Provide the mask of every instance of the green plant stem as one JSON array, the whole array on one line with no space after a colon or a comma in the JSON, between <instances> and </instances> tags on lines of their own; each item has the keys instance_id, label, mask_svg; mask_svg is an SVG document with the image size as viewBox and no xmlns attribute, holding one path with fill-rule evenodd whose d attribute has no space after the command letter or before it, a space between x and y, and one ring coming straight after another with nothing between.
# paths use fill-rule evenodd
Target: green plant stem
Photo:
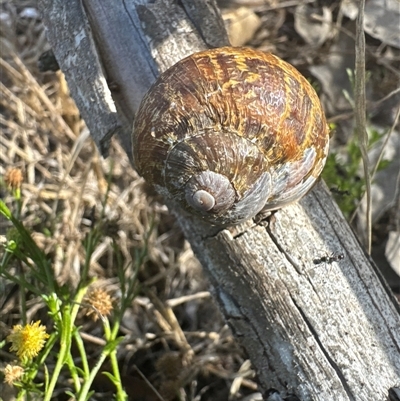
<instances>
[{"instance_id":1,"label":"green plant stem","mask_svg":"<svg viewBox=\"0 0 400 401\"><path fill-rule=\"evenodd\" d=\"M91 258L96 246L98 243L100 239L101 235L101 229L100 225L95 227L89 232L86 246L85 247L86 252L85 261L82 272L81 276L85 279L87 279L90 266Z\"/></svg>"},{"instance_id":2,"label":"green plant stem","mask_svg":"<svg viewBox=\"0 0 400 401\"><path fill-rule=\"evenodd\" d=\"M16 203L16 211L15 216L18 220L19 219L21 215L22 205L21 192L20 188L17 188L14 192L14 196Z\"/></svg>"},{"instance_id":3,"label":"green plant stem","mask_svg":"<svg viewBox=\"0 0 400 401\"><path fill-rule=\"evenodd\" d=\"M117 358L117 347L114 347L110 353L110 360L112 368L113 375L115 379L114 383L116 387L117 391L117 401L123 401L127 399L127 396L122 386L122 382ZM116 339L118 334L119 328L119 319L117 319L111 332L109 325L108 320L104 323L105 331L105 335L106 339L110 339L112 341Z\"/></svg>"},{"instance_id":4,"label":"green plant stem","mask_svg":"<svg viewBox=\"0 0 400 401\"><path fill-rule=\"evenodd\" d=\"M72 323L71 330L71 338L73 334L72 329L76 319L78 313L82 303L82 301L87 291L88 287L88 285L85 286L81 288L79 288L77 292L73 301L73 306L71 312L71 319Z\"/></svg>"},{"instance_id":5,"label":"green plant stem","mask_svg":"<svg viewBox=\"0 0 400 401\"><path fill-rule=\"evenodd\" d=\"M94 379L98 373L107 357L110 357L114 378L117 379L113 381L117 389L117 401L123 401L127 400L127 396L121 385L121 381L117 359L116 353L119 342L115 340L118 332L119 323L115 325L111 332L107 318L103 322L107 344L104 348L96 364L92 369L89 376L85 381L77 397L77 401L86 401L89 392Z\"/></svg>"},{"instance_id":6,"label":"green plant stem","mask_svg":"<svg viewBox=\"0 0 400 401\"><path fill-rule=\"evenodd\" d=\"M27 391L25 389L21 389L18 393L18 395L16 399L16 401L24 401L25 399L26 394L27 396Z\"/></svg>"},{"instance_id":7,"label":"green plant stem","mask_svg":"<svg viewBox=\"0 0 400 401\"><path fill-rule=\"evenodd\" d=\"M20 296L20 302L21 316L22 324L25 326L27 324L26 319L27 315L26 310L26 294L24 288L21 288L19 292ZM19 262L19 275L25 282L25 276L23 268Z\"/></svg>"},{"instance_id":8,"label":"green plant stem","mask_svg":"<svg viewBox=\"0 0 400 401\"><path fill-rule=\"evenodd\" d=\"M61 317L57 323L58 323L60 331L60 348L58 358L49 385L48 390L43 401L50 401L63 366L68 360L69 356L76 317L82 300L87 290L87 287L83 287L77 291L77 293L71 308L71 304L67 304L57 315Z\"/></svg>"},{"instance_id":9,"label":"green plant stem","mask_svg":"<svg viewBox=\"0 0 400 401\"><path fill-rule=\"evenodd\" d=\"M21 222L17 219L11 214L9 217L9 219L13 224L20 234L22 238L24 245L26 248L26 252L36 265L38 268L36 272L37 274L38 270L37 278L43 282L48 288L51 293L55 292L55 283L52 269L50 264L47 259L45 254L40 249L34 241L28 231ZM45 279L43 278L41 272L45 272Z\"/></svg>"},{"instance_id":10,"label":"green plant stem","mask_svg":"<svg viewBox=\"0 0 400 401\"><path fill-rule=\"evenodd\" d=\"M36 294L38 294L38 288L26 281L24 276L16 275L12 275L7 272L7 267L11 261L14 256L19 260L23 261L30 268L30 264L26 259L26 261L17 254L15 252L6 249L3 256L0 266L0 275L14 283L19 284L22 288L26 288Z\"/></svg>"},{"instance_id":11,"label":"green plant stem","mask_svg":"<svg viewBox=\"0 0 400 401\"><path fill-rule=\"evenodd\" d=\"M78 373L77 374L77 369L75 365L74 360L71 354L69 353L67 357L67 361L66 362L69 368L73 382L74 382L75 390L77 392L79 392L81 388L81 384Z\"/></svg>"},{"instance_id":12,"label":"green plant stem","mask_svg":"<svg viewBox=\"0 0 400 401\"><path fill-rule=\"evenodd\" d=\"M74 338L79 352L82 360L82 366L84 374L84 379L86 380L90 373L90 371L86 353L84 345L82 338L79 333L77 329L74 333Z\"/></svg>"},{"instance_id":13,"label":"green plant stem","mask_svg":"<svg viewBox=\"0 0 400 401\"><path fill-rule=\"evenodd\" d=\"M82 268L81 277L77 290L77 295L82 289L86 293L87 288L90 283L88 281L88 277L91 259L94 250L97 243L99 239L99 235L96 228L95 228L89 232L86 239L84 244L85 250L85 261ZM77 310L77 312L79 308L79 304ZM82 298L79 301L80 303Z\"/></svg>"},{"instance_id":14,"label":"green plant stem","mask_svg":"<svg viewBox=\"0 0 400 401\"><path fill-rule=\"evenodd\" d=\"M61 321L58 323L60 327L60 348L56 364L54 368L53 374L43 401L50 401L52 397L53 393L63 366L68 356L71 344L71 312L70 305L67 305L63 308Z\"/></svg>"},{"instance_id":15,"label":"green plant stem","mask_svg":"<svg viewBox=\"0 0 400 401\"><path fill-rule=\"evenodd\" d=\"M81 390L78 395L77 401L85 401L87 400L87 396L90 390L92 383L99 371L107 357L109 356L110 352L105 349L104 349L99 358L96 364L92 369L88 378L83 384Z\"/></svg>"},{"instance_id":16,"label":"green plant stem","mask_svg":"<svg viewBox=\"0 0 400 401\"><path fill-rule=\"evenodd\" d=\"M0 266L0 274L7 274L7 272L5 270L5 268L9 263L12 258L12 253L5 251L7 252L4 252L2 260Z\"/></svg>"},{"instance_id":17,"label":"green plant stem","mask_svg":"<svg viewBox=\"0 0 400 401\"><path fill-rule=\"evenodd\" d=\"M86 401L87 399L87 395L90 390L93 381L100 369L108 355L108 353L104 351L100 354L100 355L99 359L96 364L92 369L88 378L83 384L83 385L78 395L77 401Z\"/></svg>"}]
</instances>

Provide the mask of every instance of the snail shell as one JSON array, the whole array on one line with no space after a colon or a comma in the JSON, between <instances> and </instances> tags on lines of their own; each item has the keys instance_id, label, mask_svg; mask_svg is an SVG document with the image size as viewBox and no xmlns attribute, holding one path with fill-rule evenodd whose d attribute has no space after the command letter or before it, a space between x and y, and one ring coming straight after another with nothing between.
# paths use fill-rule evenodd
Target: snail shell
<instances>
[{"instance_id":1,"label":"snail shell","mask_svg":"<svg viewBox=\"0 0 400 401\"><path fill-rule=\"evenodd\" d=\"M197 214L210 223L223 226L235 224L254 216L260 211L278 209L301 198L312 187L323 168L328 152L329 132L324 113L316 93L310 84L293 66L273 55L250 49L224 47L196 53L180 61L162 74L149 90L142 102L135 120L133 135L133 152L134 164L139 173L162 194L178 202L184 209Z\"/></svg>"}]
</instances>

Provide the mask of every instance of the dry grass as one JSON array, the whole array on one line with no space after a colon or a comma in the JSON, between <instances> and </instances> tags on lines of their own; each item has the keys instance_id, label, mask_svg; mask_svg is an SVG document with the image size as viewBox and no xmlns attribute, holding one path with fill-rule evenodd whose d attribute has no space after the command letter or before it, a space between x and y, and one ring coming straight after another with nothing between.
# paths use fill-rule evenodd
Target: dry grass
<instances>
[{"instance_id":1,"label":"dry grass","mask_svg":"<svg viewBox=\"0 0 400 401\"><path fill-rule=\"evenodd\" d=\"M36 5L31 0L3 4L5 23L1 23L0 96L0 121L2 133L0 137L0 178L11 168L20 168L23 172L21 219L39 245L51 259L57 282L67 288L75 288L80 279L80 267L85 257L83 239L104 208L106 219L102 238L92 257L90 275L97 279L95 285L118 297L119 288L113 242L121 249L124 267L135 263L135 253L147 250L144 262L139 268L139 281L143 288L125 315L120 332L125 338L119 350L121 369L126 390L132 399L157 400L157 390L166 401L174 399L173 394L186 392L195 395L203 393L203 399L227 399L230 387L235 378L248 375L249 368L237 373L245 360L211 299L199 265L166 208L144 190L144 183L132 169L126 155L116 141L112 143L109 159L103 160L99 155L71 98L61 73L38 73L37 58L48 49L40 19L23 17L27 9ZM19 288L2 279L0 294L1 339L5 338L12 326L21 320ZM78 323L82 325L81 334L94 359L103 340L99 324L82 314ZM41 319L44 324L51 325L43 303L27 293L27 321ZM95 383L96 395L91 399L110 399L111 386L102 375ZM240 386L236 378L235 393L254 391L257 385L250 379L243 379ZM0 365L11 362L14 357L4 348L0 353ZM13 201L3 182L0 195L10 207ZM9 227L8 221L0 220L0 234L3 239ZM70 386L65 376L59 387L64 389ZM60 390L59 400L66 399Z\"/></svg>"}]
</instances>

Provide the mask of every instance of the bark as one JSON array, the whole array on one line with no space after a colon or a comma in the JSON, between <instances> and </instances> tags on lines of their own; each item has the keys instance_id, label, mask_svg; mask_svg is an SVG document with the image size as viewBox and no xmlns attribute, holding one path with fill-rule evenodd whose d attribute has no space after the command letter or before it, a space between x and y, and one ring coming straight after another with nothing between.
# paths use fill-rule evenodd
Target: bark
<instances>
[{"instance_id":1,"label":"bark","mask_svg":"<svg viewBox=\"0 0 400 401\"><path fill-rule=\"evenodd\" d=\"M282 392L291 390L303 401L316 400L355 401L385 401L389 388L400 383L400 308L371 260L365 253L322 182L301 201L280 211L257 224L251 221L230 230L221 230L208 226L185 214L169 200L168 205L176 217L192 247L211 280L216 298L230 327L247 352L257 372L262 393L273 387ZM50 42L69 83L71 92L92 133L101 130L103 137L111 131L109 121L115 114L109 100L105 77L119 90L112 92L122 130L122 141L127 152L131 153L129 127L143 95L158 74L185 56L208 47L226 45L227 40L218 11L213 1L133 1L116 2L84 0L82 10L80 0L69 0L66 8L63 0L39 0ZM96 79L90 76L89 59L96 62ZM91 107L93 97L102 104ZM337 254L343 254L343 259L334 261ZM89 44L84 51L81 47L84 42ZM87 79L92 85L85 86Z\"/></svg>"},{"instance_id":2,"label":"bark","mask_svg":"<svg viewBox=\"0 0 400 401\"><path fill-rule=\"evenodd\" d=\"M42 9L42 15L49 39L58 62L67 78L71 93L90 131L91 135L102 154L106 156L110 138L121 130L121 125L118 119L116 108L106 81L87 19L79 1L47 1L39 2Z\"/></svg>"}]
</instances>

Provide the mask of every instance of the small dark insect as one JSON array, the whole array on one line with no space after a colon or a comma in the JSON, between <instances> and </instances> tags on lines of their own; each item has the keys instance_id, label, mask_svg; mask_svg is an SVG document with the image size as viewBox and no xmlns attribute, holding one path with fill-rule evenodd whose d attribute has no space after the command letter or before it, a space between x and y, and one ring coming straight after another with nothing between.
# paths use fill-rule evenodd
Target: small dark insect
<instances>
[{"instance_id":1,"label":"small dark insect","mask_svg":"<svg viewBox=\"0 0 400 401\"><path fill-rule=\"evenodd\" d=\"M334 262L337 262L344 259L344 254L342 253L337 254L333 253L330 255L323 256L320 258L314 259L313 262L316 265L323 263L330 264Z\"/></svg>"}]
</instances>

